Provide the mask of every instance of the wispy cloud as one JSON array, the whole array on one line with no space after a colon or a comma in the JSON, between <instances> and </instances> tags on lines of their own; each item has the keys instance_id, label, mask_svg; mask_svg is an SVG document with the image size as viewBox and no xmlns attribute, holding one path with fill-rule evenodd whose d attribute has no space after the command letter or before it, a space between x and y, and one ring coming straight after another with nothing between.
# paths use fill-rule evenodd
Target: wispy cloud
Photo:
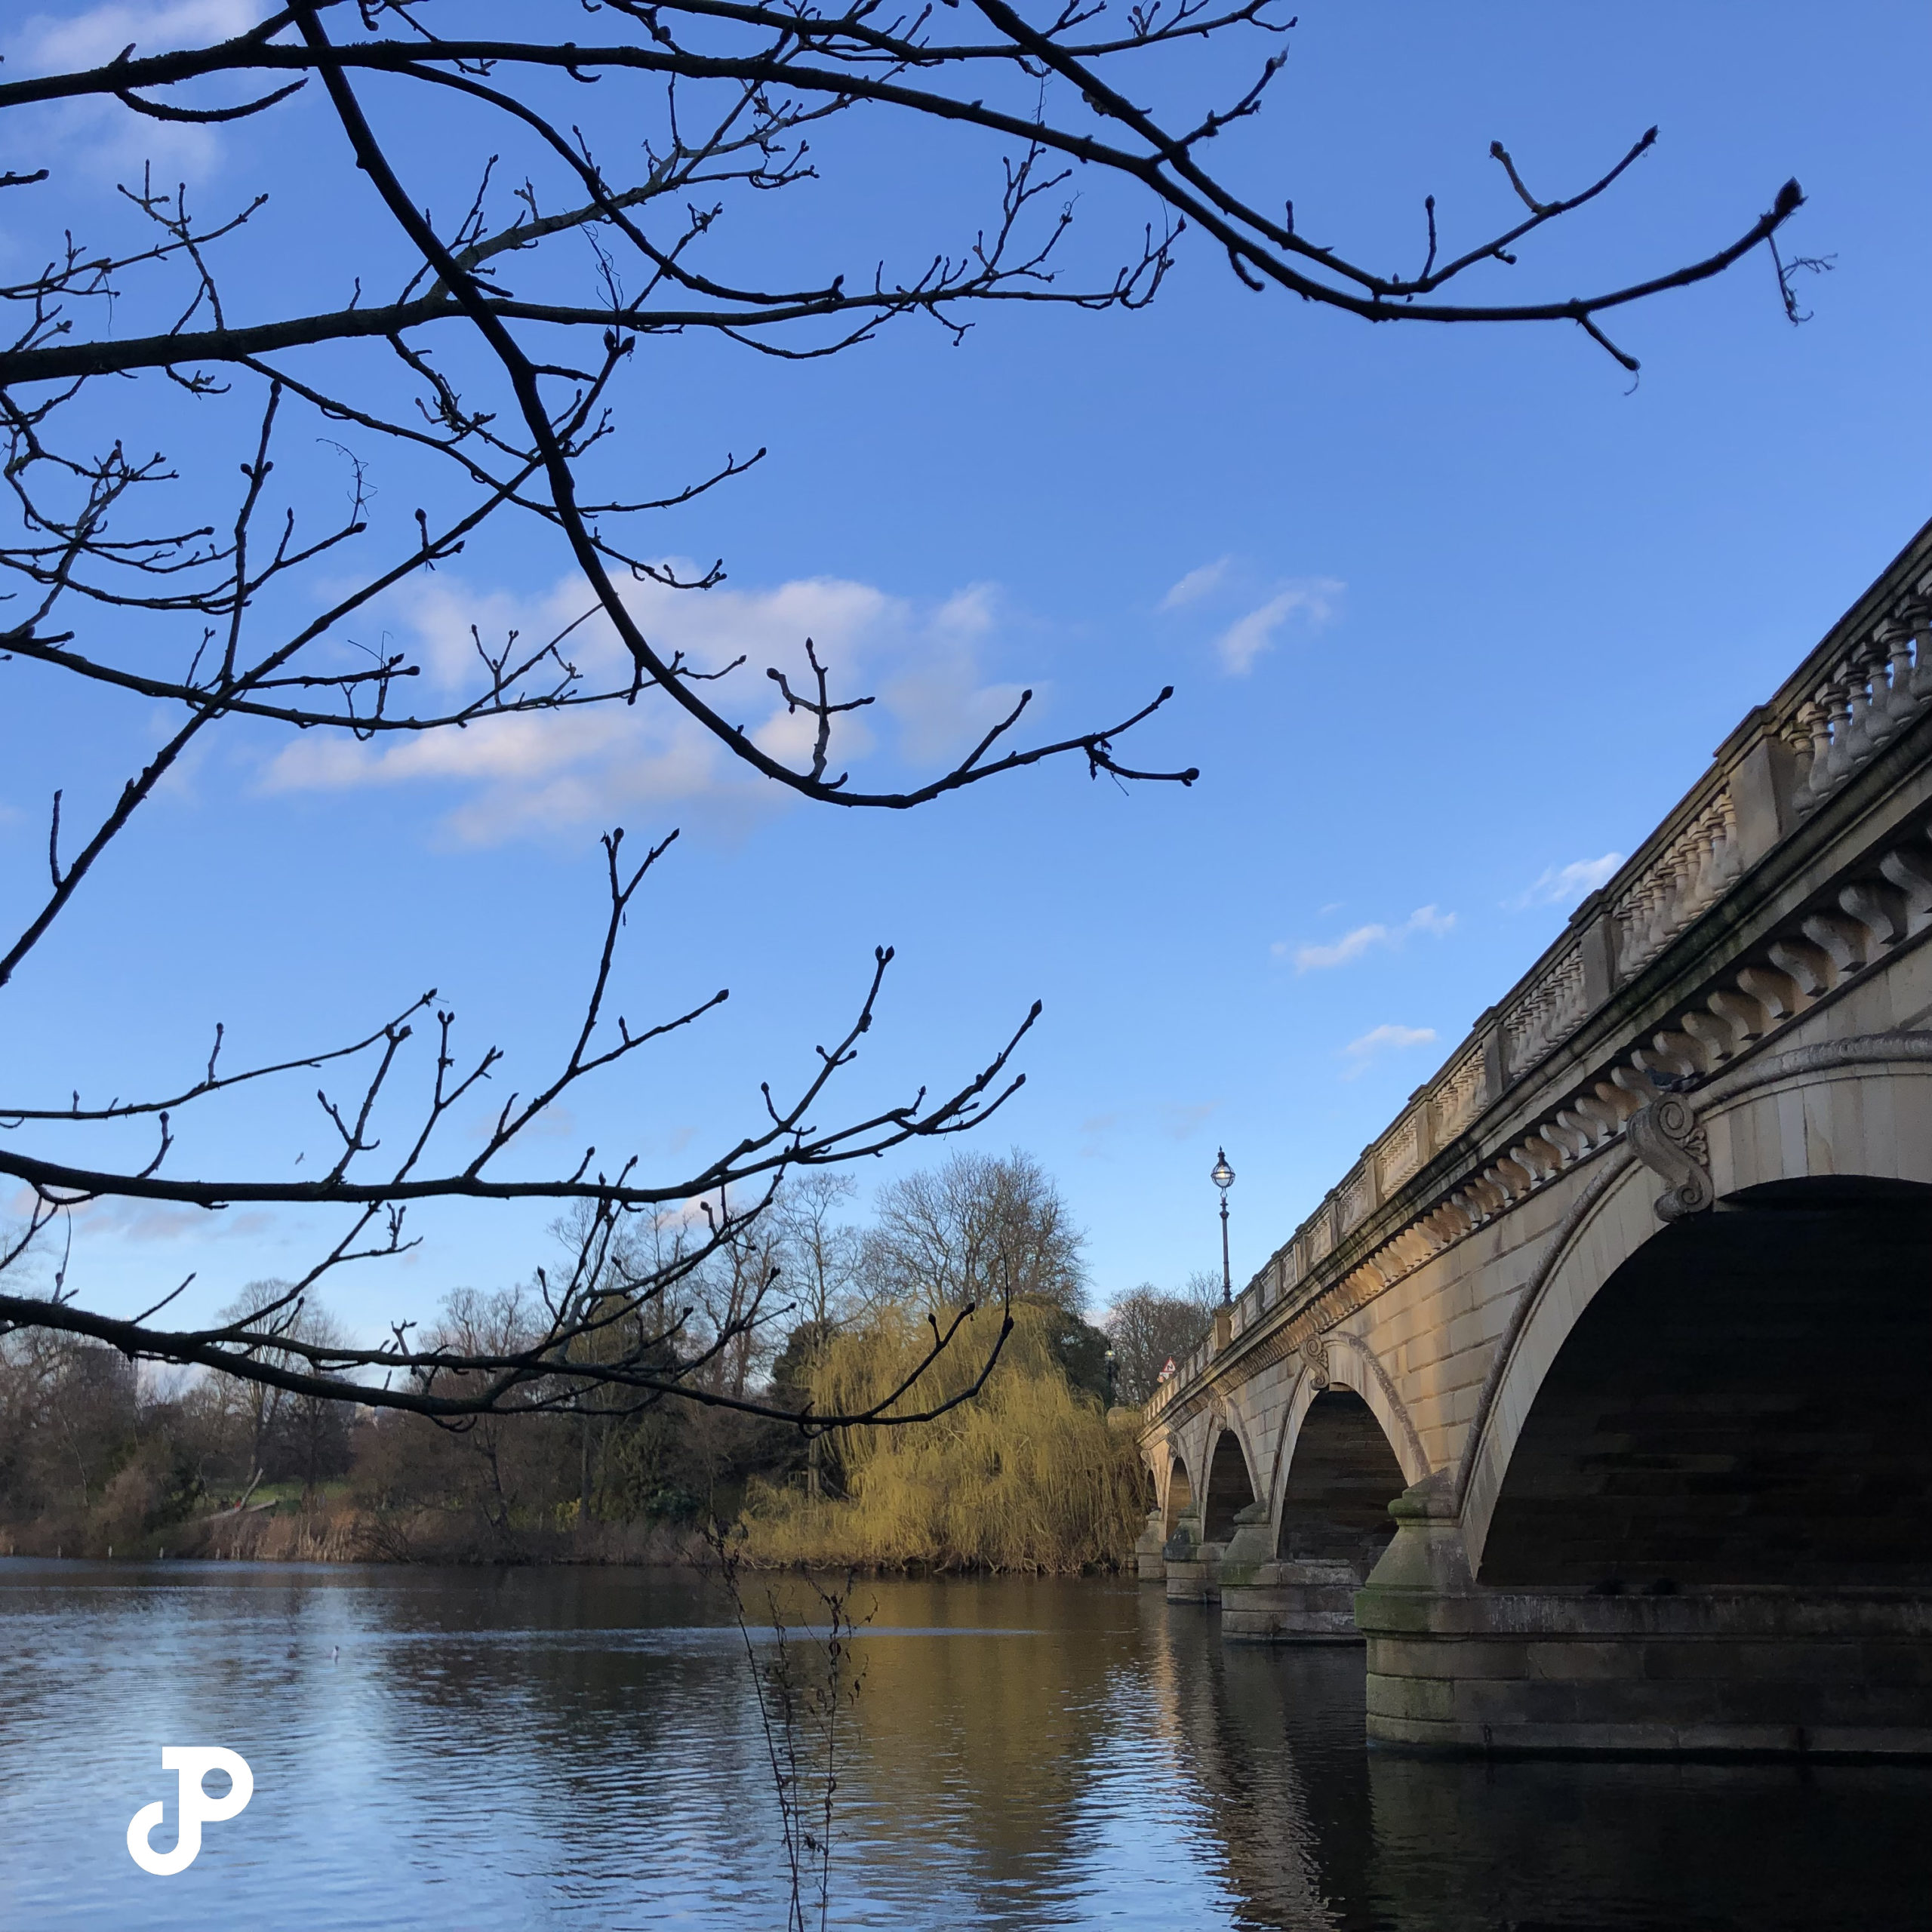
<instances>
[{"instance_id":1,"label":"wispy cloud","mask_svg":"<svg viewBox=\"0 0 1932 1932\"><path fill-rule=\"evenodd\" d=\"M258 1209L213 1216L205 1209L137 1200L98 1198L76 1203L67 1211L76 1227L93 1235L145 1244L192 1238L198 1241L258 1238L278 1231L275 1217ZM23 1223L30 1217L35 1201L31 1189L17 1191L7 1204L11 1213Z\"/></svg>"},{"instance_id":2,"label":"wispy cloud","mask_svg":"<svg viewBox=\"0 0 1932 1932\"><path fill-rule=\"evenodd\" d=\"M97 66L111 61L130 45L143 56L234 37L258 22L267 10L249 0L109 0L108 3L63 17L38 13L22 22L14 58L41 72Z\"/></svg>"},{"instance_id":3,"label":"wispy cloud","mask_svg":"<svg viewBox=\"0 0 1932 1932\"><path fill-rule=\"evenodd\" d=\"M1164 1132L1171 1138L1183 1140L1192 1137L1220 1107L1223 1103L1219 1100L1189 1104L1174 1103L1164 1103L1161 1109Z\"/></svg>"},{"instance_id":4,"label":"wispy cloud","mask_svg":"<svg viewBox=\"0 0 1932 1932\"><path fill-rule=\"evenodd\" d=\"M1604 884L1624 863L1625 855L1614 851L1592 860L1573 861L1560 867L1549 867L1522 893L1503 903L1507 909L1521 910L1530 907L1574 903Z\"/></svg>"},{"instance_id":5,"label":"wispy cloud","mask_svg":"<svg viewBox=\"0 0 1932 1932\"><path fill-rule=\"evenodd\" d=\"M1374 1027L1343 1047L1341 1056L1348 1063L1343 1078L1355 1078L1383 1055L1434 1043L1438 1037L1435 1029L1412 1027L1395 1023L1383 1023Z\"/></svg>"},{"instance_id":6,"label":"wispy cloud","mask_svg":"<svg viewBox=\"0 0 1932 1932\"><path fill-rule=\"evenodd\" d=\"M959 754L1012 709L1023 688L1014 685L980 683L980 650L996 629L997 591L984 583L960 590L923 617L901 599L885 598L869 637L871 657L902 663L905 668L885 678L879 691L880 703L897 727L897 751L915 762L934 763ZM801 751L809 741L803 715L797 720Z\"/></svg>"},{"instance_id":7,"label":"wispy cloud","mask_svg":"<svg viewBox=\"0 0 1932 1932\"><path fill-rule=\"evenodd\" d=\"M1457 915L1444 912L1433 903L1416 909L1407 920L1394 927L1375 922L1357 927L1331 943L1275 942L1270 949L1276 958L1291 958L1297 972L1333 968L1351 964L1376 948L1400 947L1409 937L1420 932L1441 937L1454 929Z\"/></svg>"},{"instance_id":8,"label":"wispy cloud","mask_svg":"<svg viewBox=\"0 0 1932 1932\"><path fill-rule=\"evenodd\" d=\"M1246 675L1259 657L1273 647L1278 632L1291 618L1298 617L1312 628L1327 621L1346 585L1337 579L1321 577L1296 580L1229 627L1217 641L1217 649L1224 669L1230 675Z\"/></svg>"},{"instance_id":9,"label":"wispy cloud","mask_svg":"<svg viewBox=\"0 0 1932 1932\"><path fill-rule=\"evenodd\" d=\"M1224 555L1211 563L1189 571L1170 588L1158 608L1163 612L1181 609L1211 594L1225 582L1234 560L1230 555Z\"/></svg>"},{"instance_id":10,"label":"wispy cloud","mask_svg":"<svg viewBox=\"0 0 1932 1932\"><path fill-rule=\"evenodd\" d=\"M1189 571L1170 587L1157 608L1167 614L1204 605L1223 612L1250 607L1221 632L1214 645L1224 669L1230 675L1246 675L1260 657L1274 647L1284 627L1295 620L1312 629L1329 621L1346 586L1342 580L1326 576L1271 580L1230 553ZM1268 592L1263 601L1253 601L1263 590Z\"/></svg>"},{"instance_id":11,"label":"wispy cloud","mask_svg":"<svg viewBox=\"0 0 1932 1932\"><path fill-rule=\"evenodd\" d=\"M1116 1134L1123 1134L1137 1139L1152 1131L1167 1139L1180 1142L1191 1140L1223 1106L1222 1100L1194 1103L1171 1101L1133 1106L1090 1115L1080 1121L1078 1155L1084 1158L1101 1158Z\"/></svg>"},{"instance_id":12,"label":"wispy cloud","mask_svg":"<svg viewBox=\"0 0 1932 1932\"><path fill-rule=\"evenodd\" d=\"M880 747L923 766L958 755L1013 706L1017 688L983 681L979 660L996 621L992 588L974 586L925 609L862 582L814 577L763 589L679 592L651 583L626 585L626 601L655 645L706 671L748 660L724 687L726 711L767 753L799 765L809 761L814 721L786 711L777 687L758 675L766 664L787 667L800 687L804 641L812 638L839 691L875 691L876 705L834 721L833 772ZM336 791L415 785L454 788L460 794L441 823L457 843L482 845L605 821L639 805L699 804L713 829L738 829L779 804L705 731L671 706L643 703L480 719L465 730L365 743L303 737L287 745L263 772L269 792ZM586 594L574 579L534 599L475 589L443 576L401 604L400 623L414 633L429 685L455 691L476 666L472 625L497 644L514 629L525 651L581 616ZM623 685L628 660L601 614L572 632L565 649L592 688Z\"/></svg>"},{"instance_id":13,"label":"wispy cloud","mask_svg":"<svg viewBox=\"0 0 1932 1932\"><path fill-rule=\"evenodd\" d=\"M143 56L232 38L259 22L269 9L254 0L109 0L108 3L63 16L42 13L29 16L6 41L7 71L11 75L44 74L96 67L112 61L131 45ZM112 177L151 159L172 171L171 179L199 180L212 171L219 158L220 137L213 126L152 120L93 100L57 104L42 133L76 152L89 171ZM197 108L207 103L176 91L170 95L173 105Z\"/></svg>"}]
</instances>

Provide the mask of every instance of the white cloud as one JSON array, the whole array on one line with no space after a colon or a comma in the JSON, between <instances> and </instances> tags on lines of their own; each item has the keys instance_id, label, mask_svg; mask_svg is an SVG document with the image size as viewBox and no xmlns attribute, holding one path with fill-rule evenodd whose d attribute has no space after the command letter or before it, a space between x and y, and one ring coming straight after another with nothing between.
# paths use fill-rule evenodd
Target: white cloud
<instances>
[{"instance_id":1,"label":"white cloud","mask_svg":"<svg viewBox=\"0 0 1932 1932\"><path fill-rule=\"evenodd\" d=\"M1327 946L1304 944L1297 946L1285 941L1275 943L1271 949L1276 958L1292 956L1297 971L1332 968L1350 963L1375 946L1392 943L1393 935L1389 928L1376 922L1354 928L1340 940Z\"/></svg>"},{"instance_id":2,"label":"white cloud","mask_svg":"<svg viewBox=\"0 0 1932 1932\"><path fill-rule=\"evenodd\" d=\"M1410 936L1420 932L1441 937L1454 929L1456 915L1443 912L1433 903L1417 908L1406 921L1395 928L1375 922L1356 928L1330 944L1275 943L1270 949L1275 958L1291 958L1297 972L1336 968L1350 964L1377 947L1400 947Z\"/></svg>"},{"instance_id":3,"label":"white cloud","mask_svg":"<svg viewBox=\"0 0 1932 1932\"><path fill-rule=\"evenodd\" d=\"M1189 571L1169 589L1158 608L1163 612L1180 609L1214 592L1226 579L1234 559L1225 555L1214 561Z\"/></svg>"},{"instance_id":4,"label":"white cloud","mask_svg":"<svg viewBox=\"0 0 1932 1932\"><path fill-rule=\"evenodd\" d=\"M981 685L978 677L979 648L995 629L994 587L982 583L956 592L920 625L904 605L888 599L889 624L898 627L887 648L909 660L908 669L885 681L879 693L880 706L897 724L900 753L915 764L935 764L957 756L1014 709L1023 687L1012 684ZM1035 684L1035 706L1044 688Z\"/></svg>"},{"instance_id":5,"label":"white cloud","mask_svg":"<svg viewBox=\"0 0 1932 1932\"><path fill-rule=\"evenodd\" d=\"M65 17L40 13L26 19L9 63L29 66L38 73L91 68L109 62L131 43L138 57L233 38L259 22L266 10L251 0L172 0L172 4L131 4L127 0L109 0L108 3Z\"/></svg>"},{"instance_id":6,"label":"white cloud","mask_svg":"<svg viewBox=\"0 0 1932 1932\"><path fill-rule=\"evenodd\" d=\"M142 4L140 0L108 0L108 3L65 17L43 13L29 17L7 45L6 72L13 75L85 70L109 63L131 44L137 57L231 38L257 23L269 10L255 0L162 0L162 4ZM144 161L152 160L165 169L168 180L198 180L212 173L220 155L220 135L211 125L157 122L109 102L88 100L52 104L42 134L78 152L88 171L112 179L137 172ZM213 105L212 101L177 88L157 97L184 106Z\"/></svg>"},{"instance_id":7,"label":"white cloud","mask_svg":"<svg viewBox=\"0 0 1932 1932\"><path fill-rule=\"evenodd\" d=\"M1342 1056L1350 1063L1343 1078L1355 1078L1383 1055L1435 1042L1438 1036L1434 1029L1412 1027L1395 1023L1384 1023L1375 1026L1342 1048Z\"/></svg>"},{"instance_id":8,"label":"white cloud","mask_svg":"<svg viewBox=\"0 0 1932 1932\"><path fill-rule=\"evenodd\" d=\"M894 752L925 768L957 756L1014 704L1017 688L981 681L978 658L995 622L991 589L972 586L929 611L861 582L814 577L757 591L676 592L648 582L625 586L626 604L657 648L703 670L719 670L742 655L745 665L706 694L764 752L798 767L809 764L816 721L787 709L764 667L777 663L799 691L811 689L803 647L809 637L830 671L834 696L876 692L876 704L834 719L829 772L835 776L889 737ZM460 787L463 795L442 822L457 841L475 845L612 820L635 806L701 802L709 823L736 829L783 803L774 787L752 776L714 737L669 702L647 691L638 703L482 719L466 728L358 743L311 735L289 742L266 768L262 783L269 792L325 791L420 784ZM582 615L588 595L574 578L533 599L473 589L444 574L399 600L399 627L412 631L432 693L466 689L478 663L472 624L494 651L514 629L525 653ZM629 660L601 612L574 630L561 648L593 689L622 686Z\"/></svg>"},{"instance_id":9,"label":"white cloud","mask_svg":"<svg viewBox=\"0 0 1932 1932\"><path fill-rule=\"evenodd\" d=\"M1604 884L1624 863L1625 855L1614 851L1594 860L1574 861L1560 867L1549 867L1523 892L1504 903L1508 909L1519 910L1534 906L1574 903Z\"/></svg>"},{"instance_id":10,"label":"white cloud","mask_svg":"<svg viewBox=\"0 0 1932 1932\"><path fill-rule=\"evenodd\" d=\"M1266 603L1238 620L1220 636L1217 646L1224 669L1231 675L1245 675L1257 658L1273 646L1276 633L1291 617L1300 615L1310 626L1318 626L1331 616L1335 602L1346 586L1340 580L1326 577L1300 580L1283 589Z\"/></svg>"}]
</instances>

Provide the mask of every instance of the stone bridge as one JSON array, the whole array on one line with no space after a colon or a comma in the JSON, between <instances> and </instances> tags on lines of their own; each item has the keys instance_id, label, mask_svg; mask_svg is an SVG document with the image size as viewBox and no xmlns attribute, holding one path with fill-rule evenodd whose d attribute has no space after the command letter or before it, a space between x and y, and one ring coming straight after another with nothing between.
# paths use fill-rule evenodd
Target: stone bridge
<instances>
[{"instance_id":1,"label":"stone bridge","mask_svg":"<svg viewBox=\"0 0 1932 1932\"><path fill-rule=\"evenodd\" d=\"M1155 1506L1138 1547L1142 1576L1217 1610L1229 1638L1367 1642L1371 1738L1420 1749L1932 1754L1932 525L1927 526L1770 700L1746 717L1687 795L1251 1280L1140 1418ZM1614 738L1635 721L1610 727L1592 768L1614 783Z\"/></svg>"}]
</instances>

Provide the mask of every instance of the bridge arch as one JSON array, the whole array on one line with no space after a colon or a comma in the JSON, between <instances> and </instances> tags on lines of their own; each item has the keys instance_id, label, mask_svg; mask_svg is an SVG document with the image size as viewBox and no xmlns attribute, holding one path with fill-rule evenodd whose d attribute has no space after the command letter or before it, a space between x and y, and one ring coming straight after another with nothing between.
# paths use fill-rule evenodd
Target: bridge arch
<instances>
[{"instance_id":1,"label":"bridge arch","mask_svg":"<svg viewBox=\"0 0 1932 1932\"><path fill-rule=\"evenodd\" d=\"M1460 1475L1462 1530L1472 1571L1484 1583L1655 1589L1673 1585L1932 1581L1932 1440L1923 1426L1924 1365L1932 1353L1932 1038L1884 1035L1797 1051L1715 1083L1695 1097L1717 1208L1666 1226L1655 1212L1660 1177L1620 1149L1580 1198L1531 1284L1487 1388Z\"/></svg>"},{"instance_id":2,"label":"bridge arch","mask_svg":"<svg viewBox=\"0 0 1932 1932\"><path fill-rule=\"evenodd\" d=\"M1256 1500L1257 1493L1247 1448L1238 1427L1230 1419L1211 1434L1206 1464L1208 1472L1202 1508L1203 1541L1224 1543L1233 1533L1235 1515Z\"/></svg>"},{"instance_id":3,"label":"bridge arch","mask_svg":"<svg viewBox=\"0 0 1932 1932\"><path fill-rule=\"evenodd\" d=\"M1275 1512L1276 1555L1281 1559L1346 1561L1356 1563L1364 1576L1395 1531L1387 1506L1407 1485L1407 1477L1382 1425L1361 1395L1337 1381L1312 1392L1302 1412Z\"/></svg>"},{"instance_id":4,"label":"bridge arch","mask_svg":"<svg viewBox=\"0 0 1932 1932\"><path fill-rule=\"evenodd\" d=\"M1171 1538L1174 1534L1180 1516L1186 1512L1193 1500L1192 1487L1186 1462L1178 1450L1171 1447L1161 1496L1164 1535Z\"/></svg>"},{"instance_id":5,"label":"bridge arch","mask_svg":"<svg viewBox=\"0 0 1932 1932\"><path fill-rule=\"evenodd\" d=\"M1380 1439L1399 1469L1401 1479L1384 1501L1432 1473L1418 1434L1389 1377L1364 1342L1338 1329L1326 1335L1325 1369L1318 1375L1304 1363L1291 1389L1276 1444L1269 1478L1270 1518L1278 1547L1285 1552L1283 1535L1284 1511L1304 1425L1319 1395L1337 1389L1361 1402L1379 1430ZM1376 1469L1378 1481L1385 1471Z\"/></svg>"}]
</instances>

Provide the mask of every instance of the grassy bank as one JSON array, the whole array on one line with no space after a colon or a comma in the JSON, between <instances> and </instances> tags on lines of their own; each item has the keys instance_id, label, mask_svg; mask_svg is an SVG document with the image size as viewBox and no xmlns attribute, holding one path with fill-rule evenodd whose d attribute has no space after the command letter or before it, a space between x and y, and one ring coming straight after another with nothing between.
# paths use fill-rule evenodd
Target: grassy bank
<instances>
[{"instance_id":1,"label":"grassy bank","mask_svg":"<svg viewBox=\"0 0 1932 1932\"><path fill-rule=\"evenodd\" d=\"M1041 1297L1015 1304L1015 1328L985 1387L931 1421L838 1431L814 1446L783 1419L667 1401L638 1413L588 1409L482 1417L454 1432L418 1417L266 1401L215 1378L155 1392L105 1350L75 1345L43 1364L4 1356L0 1399L0 1555L452 1563L629 1563L676 1561L696 1549L702 1524L737 1521L746 1561L767 1566L1073 1572L1121 1561L1139 1528L1143 1478L1130 1435L1109 1426L1094 1386L1106 1386L1099 1337L1065 1306ZM783 1409L850 1414L872 1407L919 1365L934 1332L916 1303L888 1302L835 1334L808 1325L794 1332L771 1377L769 1398ZM971 1389L997 1331L995 1312L972 1318L897 1407L928 1411Z\"/></svg>"}]
</instances>

